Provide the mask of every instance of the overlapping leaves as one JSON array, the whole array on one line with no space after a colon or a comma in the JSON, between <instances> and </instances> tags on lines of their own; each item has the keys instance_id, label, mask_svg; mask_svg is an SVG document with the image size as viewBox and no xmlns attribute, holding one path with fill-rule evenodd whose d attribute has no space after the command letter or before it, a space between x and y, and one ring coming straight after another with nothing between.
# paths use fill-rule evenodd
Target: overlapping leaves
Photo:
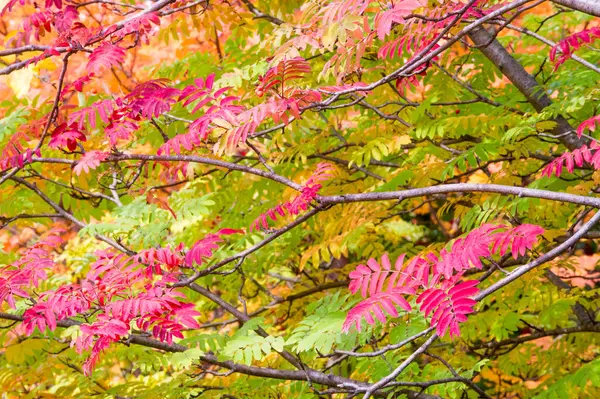
<instances>
[{"instance_id":1,"label":"overlapping leaves","mask_svg":"<svg viewBox=\"0 0 600 399\"><path fill-rule=\"evenodd\" d=\"M343 328L346 332L353 326L360 330L363 318L368 324L375 324L375 319L384 324L386 320L386 314L397 318L399 314L396 305L406 311L411 311L412 307L405 297L416 295L416 302L425 316L431 316L431 326L436 328L438 335L443 336L449 331L451 337L460 335L459 323L466 321L468 314L472 313L477 301L472 298L478 293L477 280L460 281L465 271L471 268L482 269L482 260L496 254L502 256L509 252L516 259L534 246L539 236L544 230L538 226L526 224L511 228L504 226L487 224L454 241L448 251L445 247L437 256L433 251L413 258L405 264L403 255L398 257L393 268L387 254L383 255L379 264L374 258L369 259L366 265L360 264L350 275L349 291L353 293L359 292L364 299L348 312Z\"/></svg>"}]
</instances>

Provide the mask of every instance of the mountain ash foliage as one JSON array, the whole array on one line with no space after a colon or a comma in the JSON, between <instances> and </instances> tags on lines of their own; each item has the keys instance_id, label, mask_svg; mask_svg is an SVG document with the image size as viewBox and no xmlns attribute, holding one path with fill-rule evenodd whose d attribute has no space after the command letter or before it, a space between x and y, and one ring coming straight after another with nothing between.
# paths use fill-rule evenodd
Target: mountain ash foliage
<instances>
[{"instance_id":1,"label":"mountain ash foliage","mask_svg":"<svg viewBox=\"0 0 600 399\"><path fill-rule=\"evenodd\" d=\"M5 0L0 3L0 387L3 398L507 398L600 398L598 255L600 193L600 3L588 0L153 0L149 1Z\"/></svg>"}]
</instances>

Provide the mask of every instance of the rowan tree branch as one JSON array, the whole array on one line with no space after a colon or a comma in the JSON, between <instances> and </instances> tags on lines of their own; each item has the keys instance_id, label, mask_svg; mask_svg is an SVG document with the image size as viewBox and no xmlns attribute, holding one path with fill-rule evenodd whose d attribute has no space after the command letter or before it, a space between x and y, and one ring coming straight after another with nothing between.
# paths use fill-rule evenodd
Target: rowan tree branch
<instances>
[{"instance_id":1,"label":"rowan tree branch","mask_svg":"<svg viewBox=\"0 0 600 399\"><path fill-rule=\"evenodd\" d=\"M246 314L236 309L233 305L222 299L219 295L215 294L208 289L200 286L194 283L189 284L189 288L214 302L215 303L237 318L242 324L249 321L251 318ZM282 357L295 367L302 370L306 368L306 366L300 362L297 358L286 350L278 352ZM269 335L262 327L258 327L255 331L257 334L263 337L268 337Z\"/></svg>"},{"instance_id":2,"label":"rowan tree branch","mask_svg":"<svg viewBox=\"0 0 600 399\"><path fill-rule=\"evenodd\" d=\"M429 338L416 350L409 356L395 369L388 375L377 382L371 385L366 389L364 394L363 399L367 399L371 397L376 391L384 387L396 379L396 377L410 365L420 354L424 353L427 349L439 336L436 333Z\"/></svg>"},{"instance_id":3,"label":"rowan tree branch","mask_svg":"<svg viewBox=\"0 0 600 399\"><path fill-rule=\"evenodd\" d=\"M355 386L364 387L367 385L358 381L332 374L327 374L313 369L293 370L275 369L267 367L262 367L248 366L235 363L231 361L219 361L216 355L209 354L201 355L199 360L231 370L235 372L251 376L293 381L310 381L313 383L332 387ZM190 348L179 344L170 344L153 339L149 337L136 334L132 334L121 343L128 344L135 344L168 352L183 352ZM65 328L82 324L81 322L74 320L69 319L57 321L57 326ZM0 312L0 319L22 322L23 316ZM417 399L435 399L439 397L428 395L423 396L414 391L407 391L409 398Z\"/></svg>"},{"instance_id":4,"label":"rowan tree branch","mask_svg":"<svg viewBox=\"0 0 600 399\"><path fill-rule=\"evenodd\" d=\"M557 46L557 43L550 40L541 35L526 28L521 27L511 24L507 24L506 27L532 37L545 44L551 47ZM600 74L600 67L580 57L575 54L571 54L570 58L575 61L589 69ZM562 51L560 47L557 47L558 51L562 54Z\"/></svg>"},{"instance_id":5,"label":"rowan tree branch","mask_svg":"<svg viewBox=\"0 0 600 399\"><path fill-rule=\"evenodd\" d=\"M574 234L570 238L538 258L531 262L516 268L507 276L488 287L480 291L473 299L479 301L512 282L528 272L541 265L550 261L566 251L572 246L576 244L580 239L600 221L600 211L599 211Z\"/></svg>"},{"instance_id":6,"label":"rowan tree branch","mask_svg":"<svg viewBox=\"0 0 600 399\"><path fill-rule=\"evenodd\" d=\"M600 2L597 0L552 0L552 2L584 13L598 17L600 17Z\"/></svg>"},{"instance_id":7,"label":"rowan tree branch","mask_svg":"<svg viewBox=\"0 0 600 399\"><path fill-rule=\"evenodd\" d=\"M527 335L507 339L500 341L492 341L471 347L471 349L477 350L478 349L497 349L509 345L519 344L535 340L549 336L555 336L579 333L588 332L600 333L600 324L593 324L591 325L583 325L565 328L559 328L551 330L538 331Z\"/></svg>"},{"instance_id":8,"label":"rowan tree branch","mask_svg":"<svg viewBox=\"0 0 600 399\"><path fill-rule=\"evenodd\" d=\"M143 16L160 10L176 1L174 0L160 0L137 13L133 14L111 26L103 29L100 34L94 35L91 39L81 46L82 49L97 43L103 40L110 35L123 28L130 21ZM31 64L37 57L13 63L0 70L0 75L6 75L16 70L21 69ZM53 47L54 50L59 53L72 52L74 53L82 50L75 50L70 47ZM34 47L34 51L41 50ZM45 58L51 57L51 55L47 55ZM57 91L60 95L60 90Z\"/></svg>"},{"instance_id":9,"label":"rowan tree branch","mask_svg":"<svg viewBox=\"0 0 600 399\"><path fill-rule=\"evenodd\" d=\"M118 155L112 155L101 162L106 163L111 163L132 160L137 160L147 162L185 162L205 164L223 168L233 171L238 171L258 176L272 180L290 187L296 190L301 190L302 186L276 173L255 168L231 162L223 161L216 159L192 155L175 155L171 156L165 155L135 154L120 154ZM73 166L77 164L77 161L63 158L46 158L33 156L31 162L50 163L58 163L71 165Z\"/></svg>"},{"instance_id":10,"label":"rowan tree branch","mask_svg":"<svg viewBox=\"0 0 600 399\"><path fill-rule=\"evenodd\" d=\"M505 48L482 26L477 26L469 34L469 36L482 52L515 86L527 99L536 111L540 112L545 108L552 104L550 97L544 92L533 76L529 74L517 60L511 56ZM577 137L575 130L564 117L557 117L554 121L558 124L552 131L565 146L571 150L578 148L587 143L586 139Z\"/></svg>"},{"instance_id":11,"label":"rowan tree branch","mask_svg":"<svg viewBox=\"0 0 600 399\"><path fill-rule=\"evenodd\" d=\"M600 198L595 197L570 194L537 189L491 184L458 183L456 184L444 184L422 188L410 189L400 191L384 192L377 192L357 194L346 194L326 196L322 196L318 198L320 203L330 205L334 204L391 200L396 200L400 201L411 198L437 194L479 192L498 193L508 195L514 195L518 197L538 198L543 199L591 206L596 208L600 208Z\"/></svg>"},{"instance_id":12,"label":"rowan tree branch","mask_svg":"<svg viewBox=\"0 0 600 399\"><path fill-rule=\"evenodd\" d=\"M484 192L491 192L527 197L545 199L591 206L600 208L600 198L583 196L579 195L518 187L487 184L458 183L392 192L380 192L357 194L348 194L318 197L319 203L325 206L345 203L396 200L400 201L405 199L429 195L445 193ZM212 273L222 267L254 252L288 231L294 228L324 209L317 207L308 212L253 246L192 275L177 283L173 284L173 287L181 287L189 284L201 277Z\"/></svg>"},{"instance_id":13,"label":"rowan tree branch","mask_svg":"<svg viewBox=\"0 0 600 399\"><path fill-rule=\"evenodd\" d=\"M563 243L531 262L515 269L507 276L481 291L472 298L478 302L500 289L514 281L526 273L543 264L553 259L569 249L573 245L600 221L600 211L598 211L580 230ZM439 336L435 333L426 341L390 374L372 385L366 390L363 399L368 399L375 391L384 387L391 382L422 353L424 353L428 348Z\"/></svg>"},{"instance_id":14,"label":"rowan tree branch","mask_svg":"<svg viewBox=\"0 0 600 399\"><path fill-rule=\"evenodd\" d=\"M268 304L248 313L249 318L254 317L270 309L274 306L283 303L290 303L296 300L321 292L334 288L338 288L347 286L349 282L347 279L342 281L335 281L323 284L288 296L284 298L278 298L272 301ZM208 323L200 326L203 328L223 326L234 323L239 322L239 318L235 318L216 322Z\"/></svg>"},{"instance_id":15,"label":"rowan tree branch","mask_svg":"<svg viewBox=\"0 0 600 399\"><path fill-rule=\"evenodd\" d=\"M428 334L434 330L433 326L428 328L400 342L393 344L388 345L378 350L370 352L360 352L337 350L333 353L340 354L349 356L354 357L377 357L391 350L395 350L407 345L415 340Z\"/></svg>"},{"instance_id":16,"label":"rowan tree branch","mask_svg":"<svg viewBox=\"0 0 600 399\"><path fill-rule=\"evenodd\" d=\"M439 356L431 353L425 352L426 355L435 359L441 362L451 373L457 380L468 386L472 389L478 394L480 398L489 399L493 399L483 391L479 386L469 379L461 376L458 373L446 360Z\"/></svg>"},{"instance_id":17,"label":"rowan tree branch","mask_svg":"<svg viewBox=\"0 0 600 399\"><path fill-rule=\"evenodd\" d=\"M281 19L265 13L261 11L254 6L250 0L241 0L246 6L247 7L249 11L253 13L257 19L265 19L272 23L276 25L280 25L284 23Z\"/></svg>"},{"instance_id":18,"label":"rowan tree branch","mask_svg":"<svg viewBox=\"0 0 600 399\"><path fill-rule=\"evenodd\" d=\"M77 226L83 228L87 225L80 221L51 199L35 185L19 177L13 176L10 179L26 187L32 191L64 218L70 221ZM96 234L95 238L106 243L111 246L121 251L130 255L134 254L133 252L114 240L101 234Z\"/></svg>"}]
</instances>

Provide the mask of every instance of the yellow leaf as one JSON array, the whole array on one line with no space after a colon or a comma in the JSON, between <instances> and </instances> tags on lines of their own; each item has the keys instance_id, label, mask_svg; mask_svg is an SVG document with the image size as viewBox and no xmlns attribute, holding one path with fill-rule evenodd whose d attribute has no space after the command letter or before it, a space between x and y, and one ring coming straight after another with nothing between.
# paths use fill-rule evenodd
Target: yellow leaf
<instances>
[{"instance_id":1,"label":"yellow leaf","mask_svg":"<svg viewBox=\"0 0 600 399\"><path fill-rule=\"evenodd\" d=\"M31 86L31 81L35 75L32 69L30 67L17 70L8 75L8 82L15 95L19 98L23 98L29 91Z\"/></svg>"},{"instance_id":2,"label":"yellow leaf","mask_svg":"<svg viewBox=\"0 0 600 399\"><path fill-rule=\"evenodd\" d=\"M34 339L30 339L20 343L7 347L5 352L6 360L10 363L17 364L21 364L25 362L28 357L33 357L36 353L41 351L45 345L42 340Z\"/></svg>"},{"instance_id":3,"label":"yellow leaf","mask_svg":"<svg viewBox=\"0 0 600 399\"><path fill-rule=\"evenodd\" d=\"M564 231L560 229L548 229L550 230L545 230L543 234L543 237L550 242L551 242L557 237L564 235Z\"/></svg>"},{"instance_id":4,"label":"yellow leaf","mask_svg":"<svg viewBox=\"0 0 600 399\"><path fill-rule=\"evenodd\" d=\"M319 259L319 254L318 250L317 250L313 252L312 257L312 262L314 267L316 268L318 267L320 258ZM304 269L301 266L300 270Z\"/></svg>"},{"instance_id":5,"label":"yellow leaf","mask_svg":"<svg viewBox=\"0 0 600 399\"><path fill-rule=\"evenodd\" d=\"M359 16L356 16L350 15L346 17L341 21L341 23L342 27L346 30L351 31L361 27L363 23L363 18Z\"/></svg>"},{"instance_id":6,"label":"yellow leaf","mask_svg":"<svg viewBox=\"0 0 600 399\"><path fill-rule=\"evenodd\" d=\"M322 38L322 42L324 47L329 50L333 50L333 47L338 37L338 33L340 29L339 23L335 22L337 23L332 23L327 29L325 33Z\"/></svg>"},{"instance_id":7,"label":"yellow leaf","mask_svg":"<svg viewBox=\"0 0 600 399\"><path fill-rule=\"evenodd\" d=\"M471 183L482 184L486 184L490 182L488 176L481 170L479 170L469 176L468 182Z\"/></svg>"},{"instance_id":8,"label":"yellow leaf","mask_svg":"<svg viewBox=\"0 0 600 399\"><path fill-rule=\"evenodd\" d=\"M402 145L410 144L411 143L411 139L409 135L402 135L397 138L397 144Z\"/></svg>"},{"instance_id":9,"label":"yellow leaf","mask_svg":"<svg viewBox=\"0 0 600 399\"><path fill-rule=\"evenodd\" d=\"M34 72L39 73L40 70L47 70L51 71L56 70L56 65L53 60L52 58L47 58L45 59L40 61L33 66L32 69Z\"/></svg>"},{"instance_id":10,"label":"yellow leaf","mask_svg":"<svg viewBox=\"0 0 600 399\"><path fill-rule=\"evenodd\" d=\"M551 131L553 129L557 126L557 123L553 121L542 121L535 124L536 131L537 130L543 132L547 131Z\"/></svg>"},{"instance_id":11,"label":"yellow leaf","mask_svg":"<svg viewBox=\"0 0 600 399\"><path fill-rule=\"evenodd\" d=\"M594 184L600 184L600 171L595 171L592 176L592 181L593 179Z\"/></svg>"}]
</instances>

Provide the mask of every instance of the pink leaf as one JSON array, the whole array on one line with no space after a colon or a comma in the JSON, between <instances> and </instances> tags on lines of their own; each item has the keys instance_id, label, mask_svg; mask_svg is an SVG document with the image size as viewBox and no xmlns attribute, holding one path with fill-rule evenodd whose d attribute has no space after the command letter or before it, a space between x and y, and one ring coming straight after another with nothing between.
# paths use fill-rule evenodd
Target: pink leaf
<instances>
[{"instance_id":1,"label":"pink leaf","mask_svg":"<svg viewBox=\"0 0 600 399\"><path fill-rule=\"evenodd\" d=\"M223 229L215 234L210 234L195 243L186 254L185 259L185 265L191 268L194 264L201 265L204 263L204 259L212 257L214 252L219 246L219 245L223 240L222 235L228 235L243 232L243 230L227 229Z\"/></svg>"},{"instance_id":2,"label":"pink leaf","mask_svg":"<svg viewBox=\"0 0 600 399\"><path fill-rule=\"evenodd\" d=\"M272 220L276 220L277 214L284 216L286 212L292 215L297 215L308 209L309 204L316 198L321 186L320 182L327 180L333 176L332 172L334 169L329 163L320 163L313 174L308 180L301 190L301 194L297 196L290 201L271 209L264 213L254 220L250 227L250 231L257 230L262 226L268 229L268 224L266 218L267 214Z\"/></svg>"},{"instance_id":3,"label":"pink leaf","mask_svg":"<svg viewBox=\"0 0 600 399\"><path fill-rule=\"evenodd\" d=\"M596 124L600 124L600 115L598 115L584 121L578 126L577 131L578 136L581 137L583 133L586 129L592 131L590 132L594 132L596 127Z\"/></svg>"},{"instance_id":4,"label":"pink leaf","mask_svg":"<svg viewBox=\"0 0 600 399\"><path fill-rule=\"evenodd\" d=\"M360 302L348 312L347 316L342 329L345 333L354 325L360 332L361 328L361 322L363 318L369 324L374 324L373 313L380 322L385 322L385 315L383 309L390 315L394 317L399 316L395 306L399 306L406 311L411 311L411 306L402 295L415 292L407 287L400 287L389 291L380 292L373 296Z\"/></svg>"},{"instance_id":5,"label":"pink leaf","mask_svg":"<svg viewBox=\"0 0 600 399\"><path fill-rule=\"evenodd\" d=\"M392 31L393 24L397 23L400 24L405 22L404 18L410 14L416 9L423 6L418 0L400 0L395 2L391 8L380 13L376 17L375 25L377 26L377 34L380 40L382 40Z\"/></svg>"},{"instance_id":6,"label":"pink leaf","mask_svg":"<svg viewBox=\"0 0 600 399\"><path fill-rule=\"evenodd\" d=\"M92 51L87 66L88 70L93 73L97 73L104 68L110 68L122 64L125 57L125 49L122 48L109 42L106 42L101 45Z\"/></svg>"},{"instance_id":7,"label":"pink leaf","mask_svg":"<svg viewBox=\"0 0 600 399\"><path fill-rule=\"evenodd\" d=\"M74 151L77 147L77 143L82 141L86 141L86 137L74 124L68 125L64 123L56 128L53 132L50 140L48 144L50 148L66 148L71 151Z\"/></svg>"},{"instance_id":8,"label":"pink leaf","mask_svg":"<svg viewBox=\"0 0 600 399\"><path fill-rule=\"evenodd\" d=\"M550 60L555 63L554 71L562 64L571 57L573 52L577 50L584 44L588 44L600 37L600 27L594 27L576 33L567 37L556 44L550 51ZM557 59L556 55L559 50L561 54Z\"/></svg>"},{"instance_id":9,"label":"pink leaf","mask_svg":"<svg viewBox=\"0 0 600 399\"><path fill-rule=\"evenodd\" d=\"M459 282L466 269L482 268L482 260L495 254L503 255L510 250L514 257L522 256L536 244L539 235L545 231L540 226L525 224L510 228L501 225L485 224L452 242L437 255L433 251L421 256L416 256L405 264L403 255L398 258L392 270L387 254L382 255L381 265L373 258L368 260L367 265L359 264L350 274L349 291L354 294L360 290L364 299L348 312L343 328L346 332L353 326L360 330L362 321L372 324L377 320L384 324L387 315L397 316L396 304L407 311L411 308L403 295L417 295L416 302L420 307L420 311L427 317L431 316L431 326L436 328L437 335L443 336L449 330L451 338L460 334L459 324L467 320L467 315L473 312L477 302L472 298L479 293L478 280ZM387 281L387 291L382 290Z\"/></svg>"},{"instance_id":10,"label":"pink leaf","mask_svg":"<svg viewBox=\"0 0 600 399\"><path fill-rule=\"evenodd\" d=\"M256 89L256 93L261 96L270 90L281 86L285 87L289 82L290 80L302 78L311 71L310 66L307 61L300 57L296 57L288 60L284 60L280 62L274 67L268 70L265 75L259 78L259 83Z\"/></svg>"},{"instance_id":11,"label":"pink leaf","mask_svg":"<svg viewBox=\"0 0 600 399\"><path fill-rule=\"evenodd\" d=\"M79 175L83 172L87 174L91 170L96 169L101 163L103 161L111 154L107 153L98 151L88 151L79 159L73 169L73 170L76 175Z\"/></svg>"},{"instance_id":12,"label":"pink leaf","mask_svg":"<svg viewBox=\"0 0 600 399\"><path fill-rule=\"evenodd\" d=\"M119 140L128 140L132 137L132 133L139 129L139 127L136 123L126 120L121 121L112 122L105 128L104 133L108 137L110 145L115 146Z\"/></svg>"}]
</instances>

